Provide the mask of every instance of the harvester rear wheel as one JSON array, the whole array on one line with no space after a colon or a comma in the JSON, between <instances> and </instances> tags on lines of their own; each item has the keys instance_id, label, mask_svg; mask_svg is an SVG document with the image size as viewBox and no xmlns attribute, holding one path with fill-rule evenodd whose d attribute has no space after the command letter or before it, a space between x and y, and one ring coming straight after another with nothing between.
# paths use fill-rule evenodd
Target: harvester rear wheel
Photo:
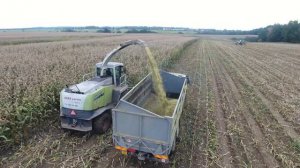
<instances>
[{"instance_id":1,"label":"harvester rear wheel","mask_svg":"<svg viewBox=\"0 0 300 168\"><path fill-rule=\"evenodd\" d=\"M111 126L112 121L111 116L112 115L108 112L107 112L102 115L98 117L96 117L93 121L93 132L97 134L102 134L106 132Z\"/></svg>"}]
</instances>

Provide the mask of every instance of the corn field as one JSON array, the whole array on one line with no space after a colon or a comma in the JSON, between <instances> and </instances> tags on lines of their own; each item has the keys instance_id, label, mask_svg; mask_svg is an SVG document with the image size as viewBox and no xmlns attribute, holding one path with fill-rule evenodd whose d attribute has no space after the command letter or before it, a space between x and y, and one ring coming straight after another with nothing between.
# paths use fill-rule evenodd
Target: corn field
<instances>
[{"instance_id":1,"label":"corn field","mask_svg":"<svg viewBox=\"0 0 300 168\"><path fill-rule=\"evenodd\" d=\"M59 124L59 92L67 84L73 84L82 80L82 75L94 71L94 66L104 58L105 54L122 42L131 39L141 39L147 42L159 66L170 71L186 74L190 77L191 83L188 87L188 92L180 122L180 141L176 145L176 151L171 157L171 163L167 165L145 161L141 167L300 167L300 45L296 44L270 43L248 43L242 46L234 45L229 36L191 36L154 34L110 35L91 33L31 33L21 34L0 35L0 93L0 155L1 161L0 166L7 167L134 167L140 166L136 158L126 157L114 150L111 138L111 132L101 135L80 134L61 131ZM148 73L147 69L148 65L144 49L138 46L132 46L125 50L115 57L116 61L122 62L126 66L130 84L135 84Z\"/></svg>"}]
</instances>

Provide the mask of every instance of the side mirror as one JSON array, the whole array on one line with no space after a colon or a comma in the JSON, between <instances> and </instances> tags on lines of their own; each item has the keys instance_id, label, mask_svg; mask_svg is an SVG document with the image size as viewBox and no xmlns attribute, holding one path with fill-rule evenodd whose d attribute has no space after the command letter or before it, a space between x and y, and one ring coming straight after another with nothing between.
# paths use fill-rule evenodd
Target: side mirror
<instances>
[{"instance_id":1,"label":"side mirror","mask_svg":"<svg viewBox=\"0 0 300 168\"><path fill-rule=\"evenodd\" d=\"M125 67L123 67L123 73L126 73L127 71Z\"/></svg>"}]
</instances>

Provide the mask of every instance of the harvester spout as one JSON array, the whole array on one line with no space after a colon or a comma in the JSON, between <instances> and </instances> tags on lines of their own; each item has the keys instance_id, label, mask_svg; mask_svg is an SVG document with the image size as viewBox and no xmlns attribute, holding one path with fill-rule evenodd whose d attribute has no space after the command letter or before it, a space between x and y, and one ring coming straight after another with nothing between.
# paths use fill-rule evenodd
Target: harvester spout
<instances>
[{"instance_id":1,"label":"harvester spout","mask_svg":"<svg viewBox=\"0 0 300 168\"><path fill-rule=\"evenodd\" d=\"M107 64L114 55L121 50L131 45L141 45L145 47L147 46L145 42L141 40L137 39L139 40L130 40L120 44L119 46L106 55L103 61L103 62L102 66L106 66Z\"/></svg>"}]
</instances>

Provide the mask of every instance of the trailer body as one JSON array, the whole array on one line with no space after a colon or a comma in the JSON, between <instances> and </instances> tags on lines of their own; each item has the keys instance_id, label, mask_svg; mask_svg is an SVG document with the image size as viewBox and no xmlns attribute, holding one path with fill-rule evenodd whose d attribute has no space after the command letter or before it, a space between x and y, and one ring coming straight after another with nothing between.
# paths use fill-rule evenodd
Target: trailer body
<instances>
[{"instance_id":1,"label":"trailer body","mask_svg":"<svg viewBox=\"0 0 300 168\"><path fill-rule=\"evenodd\" d=\"M154 91L151 76L151 74L148 75L129 91L119 102L116 107L112 109L113 131L113 139L116 149L120 150L123 154L136 156L141 160L147 159L154 160L166 163L168 162L170 153L175 150L176 138L179 133L179 122L183 107L185 98L188 80L187 76L182 74L166 72L161 70L160 73L162 78L165 91L168 98L172 98L177 100L175 107L171 116L162 116L143 108L143 105Z\"/></svg>"}]
</instances>

